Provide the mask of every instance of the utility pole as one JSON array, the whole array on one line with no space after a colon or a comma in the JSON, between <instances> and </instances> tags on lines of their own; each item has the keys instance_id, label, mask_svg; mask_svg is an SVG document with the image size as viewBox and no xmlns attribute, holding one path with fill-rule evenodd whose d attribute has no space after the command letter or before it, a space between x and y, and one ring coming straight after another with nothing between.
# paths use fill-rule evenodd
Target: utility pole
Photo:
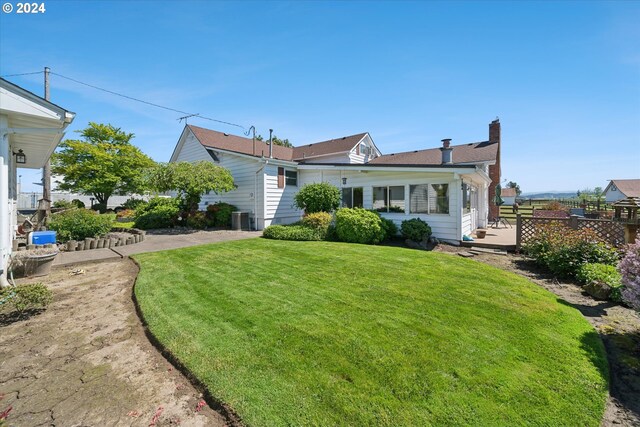
<instances>
[{"instance_id":1,"label":"utility pole","mask_svg":"<svg viewBox=\"0 0 640 427\"><path fill-rule=\"evenodd\" d=\"M47 160L43 168L42 178L43 190L42 198L44 199L43 203L46 208L44 215L44 220L45 224L47 223L50 215L51 191L51 170L50 159ZM50 68L45 66L44 71L44 99L48 101L50 100L50 91L49 78Z\"/></svg>"}]
</instances>

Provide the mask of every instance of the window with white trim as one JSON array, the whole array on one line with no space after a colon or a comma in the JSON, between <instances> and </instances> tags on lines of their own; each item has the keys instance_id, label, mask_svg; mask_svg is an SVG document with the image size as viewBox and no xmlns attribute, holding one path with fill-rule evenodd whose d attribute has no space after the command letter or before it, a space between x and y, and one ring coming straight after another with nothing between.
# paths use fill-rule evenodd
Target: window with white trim
<instances>
[{"instance_id":1,"label":"window with white trim","mask_svg":"<svg viewBox=\"0 0 640 427\"><path fill-rule=\"evenodd\" d=\"M342 207L352 208L357 207L363 208L363 187L346 187L342 189Z\"/></svg>"},{"instance_id":2,"label":"window with white trim","mask_svg":"<svg viewBox=\"0 0 640 427\"><path fill-rule=\"evenodd\" d=\"M383 187L373 187L373 208L379 212L405 212L405 186L385 186Z\"/></svg>"},{"instance_id":3,"label":"window with white trim","mask_svg":"<svg viewBox=\"0 0 640 427\"><path fill-rule=\"evenodd\" d=\"M410 213L415 214L449 214L449 184L419 184L410 186Z\"/></svg>"}]
</instances>

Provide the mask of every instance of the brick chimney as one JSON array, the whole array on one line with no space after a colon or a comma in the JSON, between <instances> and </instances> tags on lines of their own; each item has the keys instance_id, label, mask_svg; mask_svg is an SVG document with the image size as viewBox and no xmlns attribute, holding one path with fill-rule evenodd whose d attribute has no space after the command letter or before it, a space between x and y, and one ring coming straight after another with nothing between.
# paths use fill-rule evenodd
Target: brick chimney
<instances>
[{"instance_id":1,"label":"brick chimney","mask_svg":"<svg viewBox=\"0 0 640 427\"><path fill-rule=\"evenodd\" d=\"M495 189L498 184L500 184L501 176L500 154L501 134L501 126L498 118L497 118L489 124L489 143L497 143L497 152L495 165L489 165L489 176L492 181L489 188L489 221L499 216L499 207L495 205Z\"/></svg>"},{"instance_id":2,"label":"brick chimney","mask_svg":"<svg viewBox=\"0 0 640 427\"><path fill-rule=\"evenodd\" d=\"M442 153L442 159L441 164L451 164L453 163L452 154L453 148L450 148L450 143L451 139L443 139L442 141L443 145L440 149Z\"/></svg>"}]
</instances>

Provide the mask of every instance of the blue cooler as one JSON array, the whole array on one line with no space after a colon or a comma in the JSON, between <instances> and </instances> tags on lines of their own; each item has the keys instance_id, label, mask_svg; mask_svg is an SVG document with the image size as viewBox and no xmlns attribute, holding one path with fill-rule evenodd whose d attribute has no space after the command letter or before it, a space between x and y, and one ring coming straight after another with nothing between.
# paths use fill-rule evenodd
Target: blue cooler
<instances>
[{"instance_id":1,"label":"blue cooler","mask_svg":"<svg viewBox=\"0 0 640 427\"><path fill-rule=\"evenodd\" d=\"M52 244L56 244L56 231L36 231L31 233L29 237L30 243L38 245L42 245L51 243Z\"/></svg>"}]
</instances>

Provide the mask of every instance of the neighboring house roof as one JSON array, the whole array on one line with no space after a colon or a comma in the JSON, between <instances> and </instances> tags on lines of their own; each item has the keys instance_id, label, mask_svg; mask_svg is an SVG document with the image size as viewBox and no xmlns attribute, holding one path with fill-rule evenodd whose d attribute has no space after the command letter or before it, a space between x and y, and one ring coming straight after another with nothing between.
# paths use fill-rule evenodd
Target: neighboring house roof
<instances>
[{"instance_id":1,"label":"neighboring house roof","mask_svg":"<svg viewBox=\"0 0 640 427\"><path fill-rule=\"evenodd\" d=\"M293 148L293 160L302 160L306 158L321 156L336 153L348 152L368 134L366 132L340 138L306 145Z\"/></svg>"},{"instance_id":2,"label":"neighboring house roof","mask_svg":"<svg viewBox=\"0 0 640 427\"><path fill-rule=\"evenodd\" d=\"M608 190L612 184L616 186L619 191L627 197L640 197L640 179L613 179L606 189Z\"/></svg>"},{"instance_id":3,"label":"neighboring house roof","mask_svg":"<svg viewBox=\"0 0 640 427\"><path fill-rule=\"evenodd\" d=\"M501 189L501 196L504 197L515 197L517 196L516 189L514 188L505 188Z\"/></svg>"},{"instance_id":4,"label":"neighboring house roof","mask_svg":"<svg viewBox=\"0 0 640 427\"><path fill-rule=\"evenodd\" d=\"M187 125L201 144L206 147L235 152L260 157L264 156L269 157L269 148L268 144L262 141L256 141L254 154L253 142L253 138L246 138L207 129L191 125ZM288 147L279 146L274 144L273 149L273 157L277 159L292 161L293 149Z\"/></svg>"},{"instance_id":5,"label":"neighboring house roof","mask_svg":"<svg viewBox=\"0 0 640 427\"><path fill-rule=\"evenodd\" d=\"M481 142L452 146L452 158L453 164L464 164L496 161L499 143L485 141ZM431 165L442 164L442 153L440 148L429 149L383 155L370 161L371 164L398 164Z\"/></svg>"}]
</instances>

